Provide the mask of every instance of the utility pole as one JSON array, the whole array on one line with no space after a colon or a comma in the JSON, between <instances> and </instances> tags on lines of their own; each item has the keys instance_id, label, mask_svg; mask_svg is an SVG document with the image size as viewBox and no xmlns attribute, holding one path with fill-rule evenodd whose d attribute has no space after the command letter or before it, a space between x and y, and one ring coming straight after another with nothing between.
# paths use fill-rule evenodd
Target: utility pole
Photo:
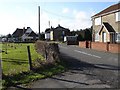
<instances>
[{"instance_id":1,"label":"utility pole","mask_svg":"<svg viewBox=\"0 0 120 90\"><path fill-rule=\"evenodd\" d=\"M39 41L41 37L40 36L40 6L38 6L38 25L39 33L38 37L39 35Z\"/></svg>"}]
</instances>

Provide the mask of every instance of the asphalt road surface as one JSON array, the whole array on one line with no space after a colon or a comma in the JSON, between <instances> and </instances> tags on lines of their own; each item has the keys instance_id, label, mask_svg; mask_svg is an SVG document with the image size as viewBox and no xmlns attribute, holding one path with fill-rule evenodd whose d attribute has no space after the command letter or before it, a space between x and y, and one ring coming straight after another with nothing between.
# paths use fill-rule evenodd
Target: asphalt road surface
<instances>
[{"instance_id":1,"label":"asphalt road surface","mask_svg":"<svg viewBox=\"0 0 120 90\"><path fill-rule=\"evenodd\" d=\"M120 79L119 74L120 76L119 70L120 72L120 66L119 66L120 64L118 60L119 59L118 54L116 54L105 52L98 51L90 49L81 48L77 46L68 46L64 44L60 44L59 46L61 54L61 57L66 57L66 59L64 58L63 60L67 61L67 64L69 64L69 67L73 70L82 71L83 73L92 74L88 77L90 78L99 79L102 83L107 84L111 86L111 88L119 88L120 82L119 84Z\"/></svg>"},{"instance_id":2,"label":"asphalt road surface","mask_svg":"<svg viewBox=\"0 0 120 90\"><path fill-rule=\"evenodd\" d=\"M79 88L79 90L82 90L82 88L119 88L120 82L119 84L119 79L118 77L120 68L118 62L118 54L114 54L106 52L96 51L94 50L81 48L77 46L68 46L64 44L59 44L60 52L60 56L61 60L63 60L68 67L68 71L65 72L58 75L52 76L52 77L40 80L31 83L27 86L31 89L36 88L72 88ZM22 88L19 86L17 86L17 88Z\"/></svg>"}]
</instances>

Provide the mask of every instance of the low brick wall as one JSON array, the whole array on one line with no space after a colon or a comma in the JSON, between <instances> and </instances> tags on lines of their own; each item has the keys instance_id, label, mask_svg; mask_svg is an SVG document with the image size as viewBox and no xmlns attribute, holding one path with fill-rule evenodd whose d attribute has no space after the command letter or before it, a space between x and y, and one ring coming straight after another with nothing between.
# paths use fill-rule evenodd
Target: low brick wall
<instances>
[{"instance_id":1,"label":"low brick wall","mask_svg":"<svg viewBox=\"0 0 120 90\"><path fill-rule=\"evenodd\" d=\"M86 42L85 41L81 41L80 43L79 41L79 47L84 48L86 48Z\"/></svg>"},{"instance_id":2,"label":"low brick wall","mask_svg":"<svg viewBox=\"0 0 120 90\"><path fill-rule=\"evenodd\" d=\"M120 53L120 44L109 44L109 52L118 53Z\"/></svg>"},{"instance_id":3,"label":"low brick wall","mask_svg":"<svg viewBox=\"0 0 120 90\"><path fill-rule=\"evenodd\" d=\"M91 44L91 48L96 50L103 51L108 51L107 47L107 43L96 42L92 42Z\"/></svg>"},{"instance_id":4,"label":"low brick wall","mask_svg":"<svg viewBox=\"0 0 120 90\"><path fill-rule=\"evenodd\" d=\"M79 47L84 48L91 48L91 41L83 41L79 42Z\"/></svg>"},{"instance_id":5,"label":"low brick wall","mask_svg":"<svg viewBox=\"0 0 120 90\"><path fill-rule=\"evenodd\" d=\"M120 44L113 44L107 43L97 42L83 41L81 42L79 42L79 47L84 48L89 48L101 51L107 51L113 53L120 53Z\"/></svg>"}]
</instances>

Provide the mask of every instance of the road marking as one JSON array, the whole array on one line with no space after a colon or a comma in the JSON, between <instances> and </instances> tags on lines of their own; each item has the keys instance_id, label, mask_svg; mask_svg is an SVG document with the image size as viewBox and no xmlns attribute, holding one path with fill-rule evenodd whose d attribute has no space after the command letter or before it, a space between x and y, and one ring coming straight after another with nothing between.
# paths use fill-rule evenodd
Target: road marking
<instances>
[{"instance_id":1,"label":"road marking","mask_svg":"<svg viewBox=\"0 0 120 90\"><path fill-rule=\"evenodd\" d=\"M76 50L73 51L84 54L90 56L98 58L102 58L99 56L95 55L84 52Z\"/></svg>"},{"instance_id":2,"label":"road marking","mask_svg":"<svg viewBox=\"0 0 120 90\"><path fill-rule=\"evenodd\" d=\"M61 48L68 49L67 47L60 46Z\"/></svg>"}]
</instances>

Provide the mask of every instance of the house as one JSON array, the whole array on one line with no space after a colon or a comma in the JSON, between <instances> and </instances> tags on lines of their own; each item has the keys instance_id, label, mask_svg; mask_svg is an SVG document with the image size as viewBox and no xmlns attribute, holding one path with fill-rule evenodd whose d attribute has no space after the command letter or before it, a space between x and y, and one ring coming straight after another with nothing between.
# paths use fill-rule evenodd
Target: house
<instances>
[{"instance_id":1,"label":"house","mask_svg":"<svg viewBox=\"0 0 120 90\"><path fill-rule=\"evenodd\" d=\"M46 40L59 41L64 41L64 36L68 36L70 34L70 30L59 25L55 28L52 27L45 30L45 38Z\"/></svg>"},{"instance_id":2,"label":"house","mask_svg":"<svg viewBox=\"0 0 120 90\"><path fill-rule=\"evenodd\" d=\"M12 33L12 37L13 37L15 42L29 42L34 41L38 39L38 35L29 27L28 26L26 30L25 27L22 29L17 28L13 34Z\"/></svg>"},{"instance_id":3,"label":"house","mask_svg":"<svg viewBox=\"0 0 120 90\"><path fill-rule=\"evenodd\" d=\"M120 41L120 3L118 3L116 4L111 6L105 9L98 13L93 16L92 17L93 30L92 33L92 41L97 42L106 42L115 43L119 43Z\"/></svg>"},{"instance_id":4,"label":"house","mask_svg":"<svg viewBox=\"0 0 120 90\"><path fill-rule=\"evenodd\" d=\"M46 40L50 40L50 33L51 29L49 28L48 27L45 31L45 38Z\"/></svg>"}]
</instances>

